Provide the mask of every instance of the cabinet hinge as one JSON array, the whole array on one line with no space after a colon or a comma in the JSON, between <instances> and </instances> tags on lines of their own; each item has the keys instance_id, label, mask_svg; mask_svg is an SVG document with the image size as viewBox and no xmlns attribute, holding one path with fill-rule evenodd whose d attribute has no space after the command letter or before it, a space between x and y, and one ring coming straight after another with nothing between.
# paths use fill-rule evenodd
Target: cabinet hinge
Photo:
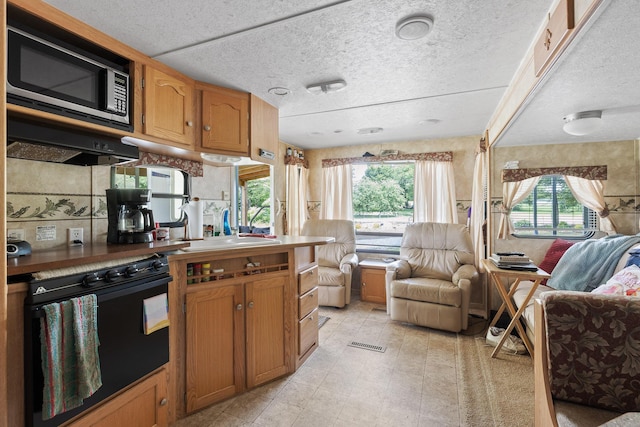
<instances>
[{"instance_id":1,"label":"cabinet hinge","mask_svg":"<svg viewBox=\"0 0 640 427\"><path fill-rule=\"evenodd\" d=\"M145 80L143 77L141 80L141 88L144 89L145 87Z\"/></svg>"},{"instance_id":2,"label":"cabinet hinge","mask_svg":"<svg viewBox=\"0 0 640 427\"><path fill-rule=\"evenodd\" d=\"M184 393L183 397L185 405L186 403L187 405L187 393Z\"/></svg>"},{"instance_id":3,"label":"cabinet hinge","mask_svg":"<svg viewBox=\"0 0 640 427\"><path fill-rule=\"evenodd\" d=\"M183 314L186 314L186 303L187 302L183 303L183 307L182 308Z\"/></svg>"},{"instance_id":4,"label":"cabinet hinge","mask_svg":"<svg viewBox=\"0 0 640 427\"><path fill-rule=\"evenodd\" d=\"M144 126L145 123L145 116L146 115L142 114L141 121Z\"/></svg>"}]
</instances>

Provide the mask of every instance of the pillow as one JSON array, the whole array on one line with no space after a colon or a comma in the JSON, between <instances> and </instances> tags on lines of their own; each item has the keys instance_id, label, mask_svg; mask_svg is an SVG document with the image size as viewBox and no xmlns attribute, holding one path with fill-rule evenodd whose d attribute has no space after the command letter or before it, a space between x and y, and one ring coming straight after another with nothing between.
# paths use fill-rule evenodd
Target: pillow
<instances>
[{"instance_id":1,"label":"pillow","mask_svg":"<svg viewBox=\"0 0 640 427\"><path fill-rule=\"evenodd\" d=\"M547 251L543 260L539 265L539 268L543 270L549 274L551 274L560 259L569 247L570 247L575 243L563 239L557 238L552 244ZM546 279L541 283L546 285Z\"/></svg>"},{"instance_id":2,"label":"pillow","mask_svg":"<svg viewBox=\"0 0 640 427\"><path fill-rule=\"evenodd\" d=\"M625 266L626 267L633 265L640 266L640 249L634 249L630 251L629 252L629 257Z\"/></svg>"},{"instance_id":3,"label":"pillow","mask_svg":"<svg viewBox=\"0 0 640 427\"><path fill-rule=\"evenodd\" d=\"M604 284L599 286L591 292L599 295L600 294L636 296L640 296L640 267L634 265L630 265L617 273L613 276Z\"/></svg>"}]
</instances>

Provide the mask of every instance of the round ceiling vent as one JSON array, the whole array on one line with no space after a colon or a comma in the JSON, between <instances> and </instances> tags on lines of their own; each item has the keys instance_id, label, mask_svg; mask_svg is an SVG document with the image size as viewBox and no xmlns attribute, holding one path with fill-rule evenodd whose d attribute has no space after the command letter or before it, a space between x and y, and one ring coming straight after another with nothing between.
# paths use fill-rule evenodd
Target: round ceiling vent
<instances>
[{"instance_id":1,"label":"round ceiling vent","mask_svg":"<svg viewBox=\"0 0 640 427\"><path fill-rule=\"evenodd\" d=\"M397 23L395 32L397 37L404 40L414 40L419 39L425 36L430 32L434 22L431 17L424 15L415 15L404 18Z\"/></svg>"}]
</instances>

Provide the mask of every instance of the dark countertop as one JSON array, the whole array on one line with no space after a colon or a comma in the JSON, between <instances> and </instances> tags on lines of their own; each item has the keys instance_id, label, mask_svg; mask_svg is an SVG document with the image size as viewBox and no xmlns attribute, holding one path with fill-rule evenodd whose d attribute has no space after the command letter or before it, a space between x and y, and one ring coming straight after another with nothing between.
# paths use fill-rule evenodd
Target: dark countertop
<instances>
[{"instance_id":1,"label":"dark countertop","mask_svg":"<svg viewBox=\"0 0 640 427\"><path fill-rule=\"evenodd\" d=\"M7 276L23 275L41 271L93 263L162 252L172 252L190 245L189 241L157 241L151 243L122 245L98 243L49 250L35 251L30 255L7 259Z\"/></svg>"}]
</instances>

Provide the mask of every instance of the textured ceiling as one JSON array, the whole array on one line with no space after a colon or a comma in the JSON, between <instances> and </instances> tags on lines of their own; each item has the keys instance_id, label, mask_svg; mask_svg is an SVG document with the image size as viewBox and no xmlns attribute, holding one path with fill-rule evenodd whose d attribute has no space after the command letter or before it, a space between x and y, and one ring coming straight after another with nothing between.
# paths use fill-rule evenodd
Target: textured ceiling
<instances>
[{"instance_id":1,"label":"textured ceiling","mask_svg":"<svg viewBox=\"0 0 640 427\"><path fill-rule=\"evenodd\" d=\"M356 0L331 2L320 0L289 1L275 0L166 0L133 2L129 0L45 0L55 7L198 80L253 93L280 108L280 136L282 141L306 148L314 148L394 141L410 141L444 137L481 135L552 4L552 0L510 1L444 0ZM422 12L433 17L434 25L431 33L421 40L401 41L394 34L395 25L401 18ZM304 89L310 84L344 78L348 85L340 92L316 95ZM290 88L291 94L284 96L270 95L267 90L276 86ZM384 132L360 136L357 129L382 126ZM615 0L629 5L635 1Z\"/></svg>"},{"instance_id":2,"label":"textured ceiling","mask_svg":"<svg viewBox=\"0 0 640 427\"><path fill-rule=\"evenodd\" d=\"M585 32L572 44L569 52L558 62L546 81L542 84L518 118L498 142L499 146L627 140L640 138L640 41L638 30L640 26L640 3L636 0L610 0L605 1ZM566 115L589 110L602 110L602 128L587 136L569 136L562 129L563 119Z\"/></svg>"}]
</instances>

